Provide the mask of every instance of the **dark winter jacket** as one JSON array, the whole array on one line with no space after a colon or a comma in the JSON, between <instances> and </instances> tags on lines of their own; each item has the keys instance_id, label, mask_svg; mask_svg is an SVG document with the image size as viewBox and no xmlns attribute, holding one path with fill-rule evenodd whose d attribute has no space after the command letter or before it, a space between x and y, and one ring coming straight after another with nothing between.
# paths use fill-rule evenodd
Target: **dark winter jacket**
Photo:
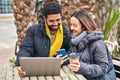
<instances>
[{"instance_id":1,"label":"dark winter jacket","mask_svg":"<svg viewBox=\"0 0 120 80\"><path fill-rule=\"evenodd\" d=\"M44 22L39 23L41 24L34 25L28 28L27 33L26 31L26 36L22 43L19 51L17 55L17 63L19 66L19 58L22 57L47 57L49 56L50 44L50 40L46 33ZM63 26L63 38L64 36L63 41L63 43L61 48L64 48L67 52L69 49L70 41L71 37L69 33L66 29L64 25Z\"/></svg>"},{"instance_id":2,"label":"dark winter jacket","mask_svg":"<svg viewBox=\"0 0 120 80\"><path fill-rule=\"evenodd\" d=\"M76 44L76 46L72 44L72 46L71 51L74 52L78 53L80 58L79 61L80 59L80 68L77 73L79 73L86 77L87 79L88 80L115 80L116 78L113 65L111 55L109 53L108 49L105 44L102 40L103 36L103 33L102 32L98 32L96 31L90 34L85 35L81 40L77 46ZM76 48L76 49L74 48L75 46Z\"/></svg>"}]
</instances>

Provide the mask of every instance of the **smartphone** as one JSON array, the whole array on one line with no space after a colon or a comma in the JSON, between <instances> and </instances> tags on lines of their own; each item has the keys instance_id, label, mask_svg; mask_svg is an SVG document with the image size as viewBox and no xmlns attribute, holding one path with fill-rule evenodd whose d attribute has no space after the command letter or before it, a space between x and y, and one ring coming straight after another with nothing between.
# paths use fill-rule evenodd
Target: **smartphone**
<instances>
[{"instance_id":1,"label":"smartphone","mask_svg":"<svg viewBox=\"0 0 120 80\"><path fill-rule=\"evenodd\" d=\"M66 55L67 55L67 53L65 49L61 49L56 51L57 55L61 55L61 57L62 57Z\"/></svg>"}]
</instances>

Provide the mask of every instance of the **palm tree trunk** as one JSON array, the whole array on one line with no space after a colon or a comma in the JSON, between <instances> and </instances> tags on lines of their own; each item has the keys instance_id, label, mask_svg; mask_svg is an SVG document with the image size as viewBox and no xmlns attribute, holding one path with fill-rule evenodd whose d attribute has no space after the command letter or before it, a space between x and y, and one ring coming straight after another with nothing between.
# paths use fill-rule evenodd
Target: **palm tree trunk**
<instances>
[{"instance_id":1,"label":"palm tree trunk","mask_svg":"<svg viewBox=\"0 0 120 80\"><path fill-rule=\"evenodd\" d=\"M35 10L34 4L34 0L13 0L11 5L14 12L13 12L15 19L14 24L15 22L16 28L16 32L18 36L18 42L17 44L20 48L21 43L23 40L25 36L26 31L29 26L36 23L36 17L34 13L34 8Z\"/></svg>"}]
</instances>

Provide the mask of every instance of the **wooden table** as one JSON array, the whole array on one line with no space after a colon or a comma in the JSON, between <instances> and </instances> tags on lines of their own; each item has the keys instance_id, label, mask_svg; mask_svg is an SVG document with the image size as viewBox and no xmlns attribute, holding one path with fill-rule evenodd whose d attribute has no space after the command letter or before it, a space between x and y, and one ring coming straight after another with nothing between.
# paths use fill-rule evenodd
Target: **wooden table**
<instances>
[{"instance_id":1,"label":"wooden table","mask_svg":"<svg viewBox=\"0 0 120 80\"><path fill-rule=\"evenodd\" d=\"M20 78L17 71L18 71L17 68L18 67L13 67L9 65L11 64L7 65L0 65L0 80L86 80L82 75L74 73L75 72L70 71L68 67L67 66L63 66L61 69L60 74L60 76L45 76L47 77L43 76L37 76L39 77L34 76L28 77ZM116 61L117 60L113 60L114 66L115 64L120 66L119 62L120 64L120 62ZM120 80L119 78L116 78L116 80Z\"/></svg>"},{"instance_id":2,"label":"wooden table","mask_svg":"<svg viewBox=\"0 0 120 80\"><path fill-rule=\"evenodd\" d=\"M17 67L13 68L14 67L9 67L7 70L6 79L3 80L86 80L82 75L74 73L75 72L70 71L70 70L67 66L63 66L61 69L60 74L60 76L36 76L26 77L20 78L17 71Z\"/></svg>"}]
</instances>

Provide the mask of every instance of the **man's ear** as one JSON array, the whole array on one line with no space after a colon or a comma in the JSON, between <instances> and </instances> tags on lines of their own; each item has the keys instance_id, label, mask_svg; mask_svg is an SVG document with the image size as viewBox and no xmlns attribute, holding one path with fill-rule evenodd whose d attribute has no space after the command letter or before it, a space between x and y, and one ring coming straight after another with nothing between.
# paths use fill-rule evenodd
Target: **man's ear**
<instances>
[{"instance_id":1,"label":"man's ear","mask_svg":"<svg viewBox=\"0 0 120 80\"><path fill-rule=\"evenodd\" d=\"M43 16L43 19L46 23L46 18L47 17Z\"/></svg>"}]
</instances>

